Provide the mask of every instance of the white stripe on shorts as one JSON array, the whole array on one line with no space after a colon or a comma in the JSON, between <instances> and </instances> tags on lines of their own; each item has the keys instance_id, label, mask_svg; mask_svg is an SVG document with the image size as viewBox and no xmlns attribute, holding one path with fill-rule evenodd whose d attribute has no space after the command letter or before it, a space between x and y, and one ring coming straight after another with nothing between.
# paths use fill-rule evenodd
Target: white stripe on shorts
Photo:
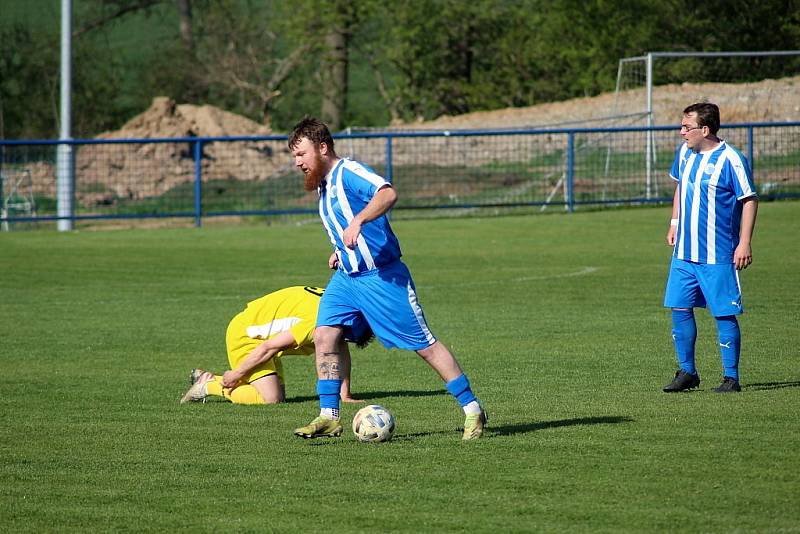
<instances>
[{"instance_id":1,"label":"white stripe on shorts","mask_svg":"<svg viewBox=\"0 0 800 534\"><path fill-rule=\"evenodd\" d=\"M436 340L430 331L424 317L424 315L418 301L415 291L410 282L407 284L408 300L420 327L425 335L427 341L432 345Z\"/></svg>"}]
</instances>

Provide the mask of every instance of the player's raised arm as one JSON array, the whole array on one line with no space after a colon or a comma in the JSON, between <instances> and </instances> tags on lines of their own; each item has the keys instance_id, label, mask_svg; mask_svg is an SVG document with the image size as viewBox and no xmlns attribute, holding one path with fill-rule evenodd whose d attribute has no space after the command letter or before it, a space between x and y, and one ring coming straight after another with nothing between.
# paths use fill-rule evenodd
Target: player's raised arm
<instances>
[{"instance_id":1,"label":"player's raised arm","mask_svg":"<svg viewBox=\"0 0 800 534\"><path fill-rule=\"evenodd\" d=\"M355 215L349 226L345 230L343 234L344 245L351 249L355 248L358 237L361 232L361 226L383 215L391 209L396 202L398 197L394 188L389 184L385 184L378 190L370 201L361 212Z\"/></svg>"}]
</instances>

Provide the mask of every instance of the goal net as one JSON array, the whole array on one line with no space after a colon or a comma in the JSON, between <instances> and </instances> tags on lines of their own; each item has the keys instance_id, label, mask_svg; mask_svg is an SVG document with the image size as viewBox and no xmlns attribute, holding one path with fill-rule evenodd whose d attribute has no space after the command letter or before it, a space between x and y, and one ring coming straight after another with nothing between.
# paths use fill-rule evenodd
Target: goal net
<instances>
[{"instance_id":1,"label":"goal net","mask_svg":"<svg viewBox=\"0 0 800 534\"><path fill-rule=\"evenodd\" d=\"M798 87L800 83L800 50L783 51L701 52L650 52L643 56L624 58L619 61L613 114L628 116L630 126L655 126L679 124L681 112L687 105L708 100L720 106L722 131L727 124L797 120ZM646 174L645 194L648 199L664 195L663 166L669 164L679 141L675 132L657 131L646 134L645 162ZM746 141L741 130L729 132L737 136L730 140L744 150ZM797 77L797 83L777 83L776 79ZM606 165L608 169L613 150L609 149ZM653 179L657 173L660 180Z\"/></svg>"}]
</instances>

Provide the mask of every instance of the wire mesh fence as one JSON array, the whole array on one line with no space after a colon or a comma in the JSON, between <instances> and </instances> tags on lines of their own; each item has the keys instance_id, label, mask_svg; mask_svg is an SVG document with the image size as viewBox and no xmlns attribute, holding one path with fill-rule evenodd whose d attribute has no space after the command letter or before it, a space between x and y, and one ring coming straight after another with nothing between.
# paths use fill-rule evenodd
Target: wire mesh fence
<instances>
[{"instance_id":1,"label":"wire mesh fence","mask_svg":"<svg viewBox=\"0 0 800 534\"><path fill-rule=\"evenodd\" d=\"M223 217L308 215L316 212L316 193L303 191L301 174L295 169L284 136L265 137L104 140L69 140L73 155L71 181L63 188L63 169L58 169L58 141L0 141L0 192L3 229L45 227L64 217L57 207L67 201L71 207L70 220L80 224L98 224L110 220L176 219L199 225L208 218ZM669 202L675 187L668 175L680 138L673 127L631 128L358 133L335 136L337 154L359 160L391 179L401 198L394 211L413 218L428 209L460 215L488 208L583 209L611 205ZM755 123L724 126L719 135L743 152L753 164L756 185L763 198L800 197L800 123Z\"/></svg>"}]
</instances>

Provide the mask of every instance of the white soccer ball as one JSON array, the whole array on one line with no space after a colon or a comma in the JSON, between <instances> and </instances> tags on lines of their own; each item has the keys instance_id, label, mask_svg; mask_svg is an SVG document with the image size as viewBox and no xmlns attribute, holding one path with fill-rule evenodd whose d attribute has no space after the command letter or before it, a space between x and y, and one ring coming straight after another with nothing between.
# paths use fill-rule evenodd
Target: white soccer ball
<instances>
[{"instance_id":1,"label":"white soccer ball","mask_svg":"<svg viewBox=\"0 0 800 534\"><path fill-rule=\"evenodd\" d=\"M368 405L358 411L354 417L352 425L353 432L360 442L383 442L388 441L392 438L395 428L395 420L392 414L384 407L377 405Z\"/></svg>"}]
</instances>

